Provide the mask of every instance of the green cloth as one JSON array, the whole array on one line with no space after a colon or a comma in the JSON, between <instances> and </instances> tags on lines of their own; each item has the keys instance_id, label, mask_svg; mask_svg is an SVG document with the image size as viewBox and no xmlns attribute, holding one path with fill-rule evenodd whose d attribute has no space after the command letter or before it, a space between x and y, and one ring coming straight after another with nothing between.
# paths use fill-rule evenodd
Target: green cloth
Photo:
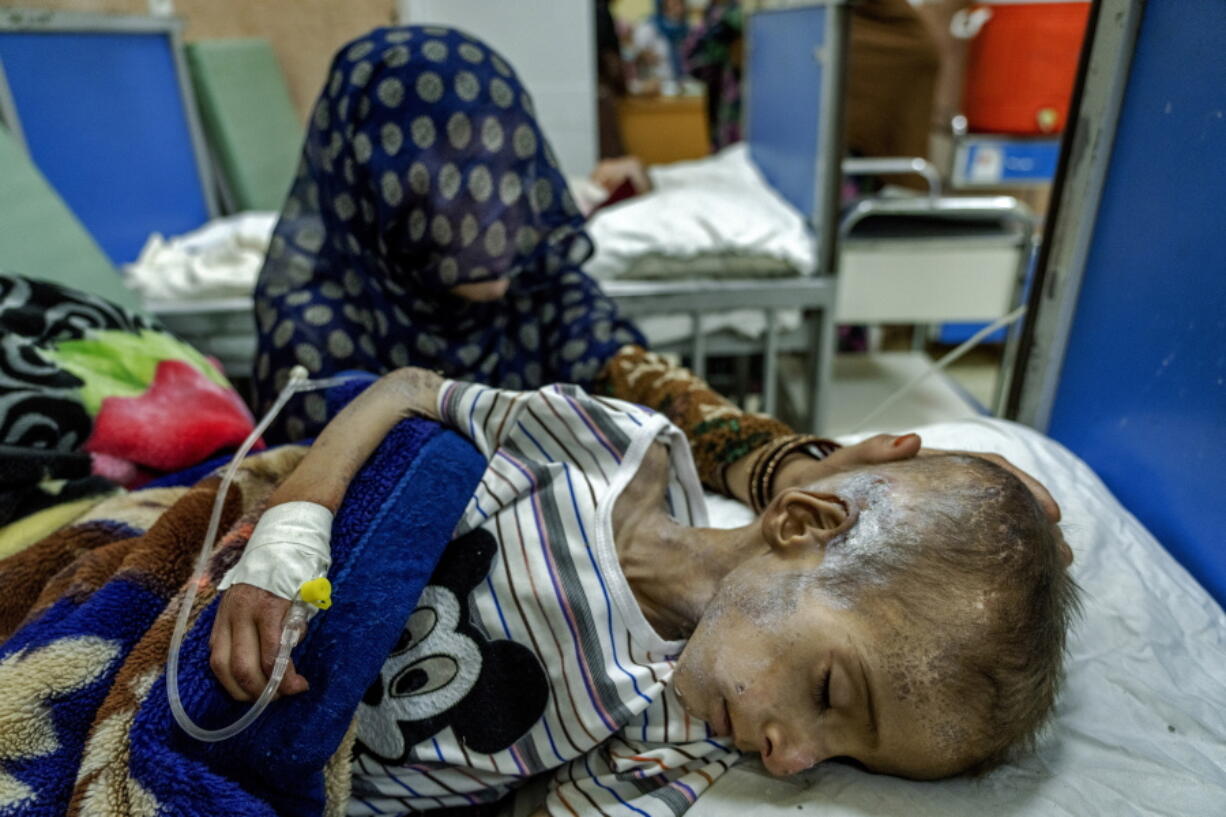
<instances>
[{"instance_id":1,"label":"green cloth","mask_svg":"<svg viewBox=\"0 0 1226 817\"><path fill-rule=\"evenodd\" d=\"M208 141L224 182L231 210L279 210L284 202L295 171L302 139L302 126L294 109L274 53L266 40L257 38L198 41L187 45L188 63Z\"/></svg>"},{"instance_id":2,"label":"green cloth","mask_svg":"<svg viewBox=\"0 0 1226 817\"><path fill-rule=\"evenodd\" d=\"M107 257L86 229L47 181L9 131L0 125L0 270L23 274L32 278L49 281L100 296L124 307L139 308L138 296L124 286L121 278Z\"/></svg>"}]
</instances>

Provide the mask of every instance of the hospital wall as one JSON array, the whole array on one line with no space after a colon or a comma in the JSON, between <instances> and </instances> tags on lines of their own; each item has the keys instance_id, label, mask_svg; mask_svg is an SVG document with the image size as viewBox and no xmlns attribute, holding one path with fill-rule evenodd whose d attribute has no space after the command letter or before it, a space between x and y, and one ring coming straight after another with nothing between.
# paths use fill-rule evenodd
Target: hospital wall
<instances>
[{"instance_id":1,"label":"hospital wall","mask_svg":"<svg viewBox=\"0 0 1226 817\"><path fill-rule=\"evenodd\" d=\"M264 37L271 42L286 78L294 105L303 121L321 86L333 53L345 42L377 26L390 24L395 18L395 0L285 0L166 0L151 2L147 0L0 0L0 7L32 8L63 11L148 15L152 7L169 8L186 22L185 36L188 40L231 37Z\"/></svg>"},{"instance_id":2,"label":"hospital wall","mask_svg":"<svg viewBox=\"0 0 1226 817\"><path fill-rule=\"evenodd\" d=\"M441 24L456 27L482 39L505 56L531 94L540 123L567 174L586 176L596 164L598 150L597 141L594 13L591 2L559 2L555 0L517 0L513 3L492 3L487 0L397 0L399 19L415 24Z\"/></svg>"}]
</instances>

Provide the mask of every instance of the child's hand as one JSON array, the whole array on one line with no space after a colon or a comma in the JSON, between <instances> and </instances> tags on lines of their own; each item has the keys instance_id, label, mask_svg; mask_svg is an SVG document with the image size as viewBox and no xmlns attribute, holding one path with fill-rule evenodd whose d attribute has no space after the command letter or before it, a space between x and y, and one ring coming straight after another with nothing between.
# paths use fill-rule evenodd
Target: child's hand
<instances>
[{"instance_id":1,"label":"child's hand","mask_svg":"<svg viewBox=\"0 0 1226 817\"><path fill-rule=\"evenodd\" d=\"M216 616L210 638L210 667L227 692L238 701L251 701L260 695L271 673L279 647L282 621L292 602L253 585L240 583L225 591ZM310 684L298 674L291 659L278 690L278 696L296 694L307 690Z\"/></svg>"}]
</instances>

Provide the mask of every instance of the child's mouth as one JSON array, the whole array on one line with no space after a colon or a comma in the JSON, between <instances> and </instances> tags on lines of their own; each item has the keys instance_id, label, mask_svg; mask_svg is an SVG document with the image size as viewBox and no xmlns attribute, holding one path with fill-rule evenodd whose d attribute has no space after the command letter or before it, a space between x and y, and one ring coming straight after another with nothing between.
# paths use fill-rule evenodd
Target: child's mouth
<instances>
[{"instance_id":1,"label":"child's mouth","mask_svg":"<svg viewBox=\"0 0 1226 817\"><path fill-rule=\"evenodd\" d=\"M721 701L719 706L713 714L712 725L717 736L730 736L735 740L735 736L727 700L721 697Z\"/></svg>"}]
</instances>

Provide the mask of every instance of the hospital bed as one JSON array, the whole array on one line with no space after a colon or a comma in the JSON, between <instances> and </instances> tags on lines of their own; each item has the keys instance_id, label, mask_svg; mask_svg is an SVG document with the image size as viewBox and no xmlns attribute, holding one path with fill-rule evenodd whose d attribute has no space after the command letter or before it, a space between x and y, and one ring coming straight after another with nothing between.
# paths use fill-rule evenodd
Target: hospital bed
<instances>
[{"instance_id":1,"label":"hospital bed","mask_svg":"<svg viewBox=\"0 0 1226 817\"><path fill-rule=\"evenodd\" d=\"M1226 813L1226 613L1119 502L1086 465L1058 443L1026 427L998 419L980 418L916 428L928 446L998 452L1024 470L1041 478L1063 510L1063 530L1075 556L1070 570L1083 591L1083 610L1070 635L1065 680L1052 722L1033 751L983 777L921 782L869 773L849 763L829 762L790 778L772 778L756 758L745 760L721 776L687 813L687 817L756 817L906 815L917 817L1054 817L1127 817L1145 815L1212 817ZM753 515L740 504L716 495L707 495L712 526L731 527L748 523ZM527 816L543 796L543 783L521 793L507 817Z\"/></svg>"},{"instance_id":2,"label":"hospital bed","mask_svg":"<svg viewBox=\"0 0 1226 817\"><path fill-rule=\"evenodd\" d=\"M768 281L730 274L717 281L701 275L668 281L607 281L605 287L627 314L647 324L650 337L655 318L672 324L671 337L656 337L660 349L680 352L695 371L704 375L710 356L763 354L765 364L762 408L771 414L780 412L778 364L782 352L794 352L803 357L801 396L792 415L799 426L821 430L834 342L833 306L835 296L831 248L836 229L833 207L838 189L840 94L847 11L841 1L805 6L793 3L768 3L750 20L750 39L771 44L756 50L748 75L749 88L777 88L785 77L813 94L797 117L795 96L751 92L747 108L749 146L756 162L790 184L776 195L791 196L817 240L808 235L806 275ZM176 333L218 358L231 370L249 370L254 349L250 298L242 297L147 304ZM202 97L212 101L204 119L223 180L241 167L233 155L243 153L244 146L231 134L242 130L233 113L251 107L241 99L252 92L250 86L217 77L213 64L200 57L207 52L198 45L190 65L206 75L195 80ZM749 323L758 324L755 332L743 331ZM729 331L730 321L742 331ZM229 187L243 188L231 179Z\"/></svg>"},{"instance_id":3,"label":"hospital bed","mask_svg":"<svg viewBox=\"0 0 1226 817\"><path fill-rule=\"evenodd\" d=\"M944 196L936 168L922 159L841 159L839 99L828 100L822 80L838 81L845 22L841 3L762 2L747 20L746 148L732 147L709 159L648 168L656 188L651 193L597 212L590 226L598 253L587 267L611 293L628 286L644 301L677 287L710 292L675 315L665 315L665 304L637 314L653 346L682 352L700 372L699 354L763 355L763 406L770 414L808 403L807 419L819 429L827 429L825 407L778 380L780 352L803 351L806 387L820 382L829 396L831 368L829 331L835 323L918 324L917 339L930 323L990 322L1017 306L1035 242L1035 220L1024 204L1008 196ZM905 197L868 196L839 208L837 186L843 176L917 173L929 183L927 192ZM795 303L806 311L773 310L754 296L787 289L812 297ZM1015 346L1011 332L993 405L998 405ZM821 88L810 110L797 104L795 88ZM919 353L909 365L922 369L928 358ZM728 286L742 272L734 296Z\"/></svg>"},{"instance_id":4,"label":"hospital bed","mask_svg":"<svg viewBox=\"0 0 1226 817\"><path fill-rule=\"evenodd\" d=\"M612 294L629 289L645 297L672 287L716 294L684 303L676 316L663 313L677 304L662 301L639 321L654 347L685 352L692 362L708 352L721 355L761 354L764 358L763 393L766 410L776 412L780 350L804 349L809 342L797 309L772 310L756 296L789 289L798 300L787 306L804 305L803 296L824 285L834 293L833 315L837 324L917 324L915 364L926 361L922 344L928 324L951 322L990 322L1010 312L1018 303L1035 240L1035 220L1025 205L1009 196L950 197L942 195L934 167L922 159L845 160L845 175L922 170L929 179L930 190L921 194L864 197L846 205L838 225L837 276L817 275L814 236L803 217L767 183L751 159L752 146L731 146L712 158L647 169L657 187L649 194L597 212L589 225L598 250L586 267ZM997 377L997 402L1007 376ZM718 297L727 289L735 296ZM1011 360L1012 343L1004 356Z\"/></svg>"},{"instance_id":5,"label":"hospital bed","mask_svg":"<svg viewBox=\"0 0 1226 817\"><path fill-rule=\"evenodd\" d=\"M1076 556L1072 572L1085 591L1086 610L1072 637L1066 694L1061 698L1053 725L1030 755L981 780L912 783L895 778L872 776L849 765L830 763L791 780L770 779L753 760L730 770L689 812L695 817L812 813L821 815L915 814L946 817L1008 813L1017 817L1055 814L1117 816L1129 814L1216 815L1226 813L1226 614L1082 463L1059 444L1017 425L981 419L919 430L928 445L997 451L1044 480L1064 510L1065 530ZM100 275L112 272L93 242L75 243L81 230L58 197L47 204L48 186L11 140L0 138L0 172L20 185L0 185L0 264L59 267L78 262L81 275ZM240 365L249 353L249 304L223 301L182 306L185 315L163 314L203 324L192 334L208 341L216 351L233 342L232 365ZM709 285L674 283L635 291L637 284L623 281L621 297L629 312L656 299L671 312L693 306ZM46 213L60 231L41 250L78 249L62 255L32 252L21 256L11 251L25 241L23 213ZM755 283L754 288L769 293L768 308L795 305L801 294L781 279L774 288ZM713 519L726 527L746 521L745 509L713 498ZM738 282L724 282L723 301L768 296L737 291ZM709 345L694 351L709 354L714 347L697 333L690 342ZM834 287L830 278L815 278L808 285ZM8 193L19 188L31 201L9 198ZM712 313L704 308L694 320L705 322ZM832 300L823 300L814 310L827 310Z\"/></svg>"}]
</instances>

